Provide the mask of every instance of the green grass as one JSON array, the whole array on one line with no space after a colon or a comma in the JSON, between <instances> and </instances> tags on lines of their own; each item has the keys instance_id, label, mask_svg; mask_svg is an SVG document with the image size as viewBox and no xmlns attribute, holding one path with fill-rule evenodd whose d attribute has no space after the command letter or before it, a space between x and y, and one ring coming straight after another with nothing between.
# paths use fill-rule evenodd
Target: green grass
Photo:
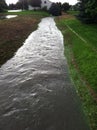
<instances>
[{"instance_id":1,"label":"green grass","mask_svg":"<svg viewBox=\"0 0 97 130\"><path fill-rule=\"evenodd\" d=\"M68 10L70 11L66 12L72 15L76 15L80 12L78 11Z\"/></svg>"},{"instance_id":2,"label":"green grass","mask_svg":"<svg viewBox=\"0 0 97 130\"><path fill-rule=\"evenodd\" d=\"M86 25L81 23L77 20L73 18L74 19L66 19L63 18L59 20L58 19L57 24L58 26L62 32L64 36L65 54L67 58L70 69L70 73L72 77L73 81L75 85L76 90L82 102L83 108L85 113L88 118L90 126L91 126L92 130L97 130L97 103L94 99L94 98L91 94L90 89L87 87L90 86L97 95L97 54L96 50L97 36L97 31L95 28L95 27L97 28L97 25ZM87 80L88 84L87 86L86 82Z\"/></svg>"},{"instance_id":3,"label":"green grass","mask_svg":"<svg viewBox=\"0 0 97 130\"><path fill-rule=\"evenodd\" d=\"M66 23L75 31L85 39L89 45L94 45L90 47L92 47L96 49L97 49L97 25L93 24L88 25L87 23L87 25L82 23L79 21L75 19L73 20L66 20L65 23Z\"/></svg>"},{"instance_id":4,"label":"green grass","mask_svg":"<svg viewBox=\"0 0 97 130\"><path fill-rule=\"evenodd\" d=\"M4 14L11 15L40 15L45 17L50 15L47 13L49 12L38 10L34 11L27 11L15 12L7 12Z\"/></svg>"},{"instance_id":5,"label":"green grass","mask_svg":"<svg viewBox=\"0 0 97 130\"><path fill-rule=\"evenodd\" d=\"M67 20L69 21L65 21L65 24L69 26L72 30L76 32L76 34L77 34L79 35L75 35L75 33L71 32L72 34L72 49L76 62L78 65L80 72L92 88L95 92L96 94L97 92L97 50L96 52L97 48L97 30L95 28L96 25L86 25L81 23L77 20ZM87 42L84 42L84 41L80 39L80 37L84 39Z\"/></svg>"}]
</instances>

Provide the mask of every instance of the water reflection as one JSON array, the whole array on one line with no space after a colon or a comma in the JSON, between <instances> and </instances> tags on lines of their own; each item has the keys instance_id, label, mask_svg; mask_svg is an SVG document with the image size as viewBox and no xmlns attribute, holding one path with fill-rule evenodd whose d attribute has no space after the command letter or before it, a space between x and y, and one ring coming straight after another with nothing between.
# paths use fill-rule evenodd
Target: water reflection
<instances>
[{"instance_id":1,"label":"water reflection","mask_svg":"<svg viewBox=\"0 0 97 130\"><path fill-rule=\"evenodd\" d=\"M21 12L23 10L8 10L8 12Z\"/></svg>"},{"instance_id":2,"label":"water reflection","mask_svg":"<svg viewBox=\"0 0 97 130\"><path fill-rule=\"evenodd\" d=\"M4 16L0 16L1 21L2 20L5 19L9 19L17 17L19 15L8 15Z\"/></svg>"},{"instance_id":3,"label":"water reflection","mask_svg":"<svg viewBox=\"0 0 97 130\"><path fill-rule=\"evenodd\" d=\"M8 15L4 17L7 19L14 18L18 16L16 15Z\"/></svg>"}]
</instances>

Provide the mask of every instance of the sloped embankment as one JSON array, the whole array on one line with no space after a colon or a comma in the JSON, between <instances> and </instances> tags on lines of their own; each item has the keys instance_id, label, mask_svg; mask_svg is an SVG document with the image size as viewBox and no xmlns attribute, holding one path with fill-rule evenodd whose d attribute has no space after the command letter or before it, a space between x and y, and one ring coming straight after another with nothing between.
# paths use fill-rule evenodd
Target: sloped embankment
<instances>
[{"instance_id":1,"label":"sloped embankment","mask_svg":"<svg viewBox=\"0 0 97 130\"><path fill-rule=\"evenodd\" d=\"M92 129L95 130L96 130L97 126L97 86L97 43L97 25L86 25L81 23L72 16L70 15L66 15L66 14L63 16L58 18L57 21L56 20L58 26L62 32L64 36L65 50L65 54L67 55L68 63L70 67L70 72L74 83L76 87L76 90L82 101L83 107L84 110L89 119L90 124Z\"/></svg>"}]
</instances>

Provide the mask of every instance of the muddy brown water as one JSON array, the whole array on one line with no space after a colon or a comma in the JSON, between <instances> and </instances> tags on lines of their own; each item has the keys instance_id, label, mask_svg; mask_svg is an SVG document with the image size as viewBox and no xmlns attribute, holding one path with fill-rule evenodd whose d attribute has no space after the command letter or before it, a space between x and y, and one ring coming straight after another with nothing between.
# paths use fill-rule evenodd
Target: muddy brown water
<instances>
[{"instance_id":1,"label":"muddy brown water","mask_svg":"<svg viewBox=\"0 0 97 130\"><path fill-rule=\"evenodd\" d=\"M64 52L63 37L61 33L56 26L53 18L44 18L40 23L38 29L30 35L21 48L16 52L15 56L6 63L0 68L0 130L90 130L85 120L86 119L81 109L80 103L76 95L74 87L71 82L69 76L67 62L64 56Z\"/></svg>"}]
</instances>

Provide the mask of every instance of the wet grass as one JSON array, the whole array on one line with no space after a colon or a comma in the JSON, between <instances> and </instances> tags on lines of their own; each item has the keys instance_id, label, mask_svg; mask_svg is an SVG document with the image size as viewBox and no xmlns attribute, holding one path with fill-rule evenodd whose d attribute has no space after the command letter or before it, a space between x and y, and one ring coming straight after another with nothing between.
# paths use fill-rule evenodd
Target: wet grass
<instances>
[{"instance_id":1,"label":"wet grass","mask_svg":"<svg viewBox=\"0 0 97 130\"><path fill-rule=\"evenodd\" d=\"M77 15L79 12L80 11L76 11L70 10L66 13L73 15Z\"/></svg>"},{"instance_id":2,"label":"wet grass","mask_svg":"<svg viewBox=\"0 0 97 130\"><path fill-rule=\"evenodd\" d=\"M45 11L40 11L42 10L38 11L40 10L32 11L28 10L30 11L26 11L16 12L5 12L5 14L10 15L32 15L45 16L49 16L49 14Z\"/></svg>"},{"instance_id":3,"label":"wet grass","mask_svg":"<svg viewBox=\"0 0 97 130\"><path fill-rule=\"evenodd\" d=\"M26 11L22 12L18 12L14 14L19 14L19 16L15 18L9 19L0 20L0 67L3 64L9 59L13 56L20 46L22 46L24 41L25 41L25 40L29 35L32 31L36 30L37 26L41 19L42 18L49 15L49 14L46 13L42 11L42 12L37 11L37 13L33 11L32 12L30 11Z\"/></svg>"},{"instance_id":4,"label":"wet grass","mask_svg":"<svg viewBox=\"0 0 97 130\"><path fill-rule=\"evenodd\" d=\"M78 20L74 19L72 20L67 20L65 21L65 25L68 26L71 32L72 48L73 53L76 63L78 66L79 70L81 74L95 92L96 94L97 92L97 30L94 28L97 28L97 25L86 25L79 22Z\"/></svg>"},{"instance_id":5,"label":"wet grass","mask_svg":"<svg viewBox=\"0 0 97 130\"><path fill-rule=\"evenodd\" d=\"M89 24L91 25L81 23L81 22L75 19L71 20L66 20L65 23L69 25L75 32L76 30L76 34L77 33L87 41L87 44L91 45L91 47L95 48L97 51L97 25L95 24Z\"/></svg>"},{"instance_id":6,"label":"wet grass","mask_svg":"<svg viewBox=\"0 0 97 130\"><path fill-rule=\"evenodd\" d=\"M65 54L67 57L68 63L70 68L70 72L71 76L76 88L76 91L80 97L81 101L82 101L83 109L85 113L88 118L89 122L90 125L92 130L96 130L97 128L97 50L97 29L96 31L97 25L86 25L81 23L73 17L71 15L71 18L66 16L64 17L58 18L57 21L56 20L58 26L62 32L64 36Z\"/></svg>"}]
</instances>

